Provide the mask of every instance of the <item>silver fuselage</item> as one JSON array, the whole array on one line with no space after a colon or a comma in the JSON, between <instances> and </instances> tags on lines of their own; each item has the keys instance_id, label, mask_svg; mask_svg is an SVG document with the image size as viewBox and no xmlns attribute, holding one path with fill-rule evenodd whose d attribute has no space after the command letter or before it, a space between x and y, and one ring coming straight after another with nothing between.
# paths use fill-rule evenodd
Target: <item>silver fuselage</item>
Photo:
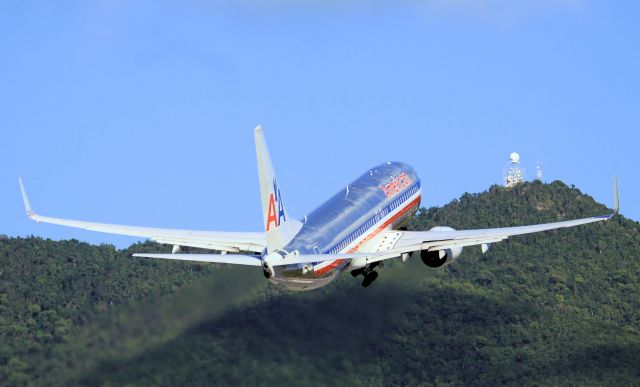
<instances>
[{"instance_id":1,"label":"silver fuselage","mask_svg":"<svg viewBox=\"0 0 640 387\"><path fill-rule=\"evenodd\" d=\"M295 252L302 254L331 254L362 252L371 246L367 244L383 230L400 228L410 219L419 207L421 198L421 185L415 170L407 164L396 162L388 162L373 168L362 175L302 219L303 225L298 234L285 246L280 251L284 254ZM307 265L276 266L271 281L290 290L310 290L326 285L344 270L357 269L355 261L339 259Z\"/></svg>"}]
</instances>

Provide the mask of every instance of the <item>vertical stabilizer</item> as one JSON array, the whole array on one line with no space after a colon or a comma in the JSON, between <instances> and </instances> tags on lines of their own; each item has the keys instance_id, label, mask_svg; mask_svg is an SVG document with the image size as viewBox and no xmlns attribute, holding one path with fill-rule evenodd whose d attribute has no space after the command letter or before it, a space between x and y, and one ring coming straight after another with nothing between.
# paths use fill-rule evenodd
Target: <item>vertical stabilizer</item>
<instances>
[{"instance_id":1,"label":"vertical stabilizer","mask_svg":"<svg viewBox=\"0 0 640 387\"><path fill-rule=\"evenodd\" d=\"M266 239L267 251L270 252L283 247L297 234L302 226L300 222L291 218L287 213L271 162L270 156L266 144L262 127L259 126L254 129L257 160L260 186L260 190Z\"/></svg>"}]
</instances>

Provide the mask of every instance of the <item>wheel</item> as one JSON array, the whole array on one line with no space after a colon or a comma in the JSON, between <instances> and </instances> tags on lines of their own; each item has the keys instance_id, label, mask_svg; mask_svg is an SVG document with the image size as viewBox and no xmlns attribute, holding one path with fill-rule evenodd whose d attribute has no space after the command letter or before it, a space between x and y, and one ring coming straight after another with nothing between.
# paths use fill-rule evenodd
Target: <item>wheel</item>
<instances>
[{"instance_id":1,"label":"wheel","mask_svg":"<svg viewBox=\"0 0 640 387\"><path fill-rule=\"evenodd\" d=\"M362 286L366 288L367 287L374 281L377 279L378 275L379 274L375 271L370 271L365 277L362 283Z\"/></svg>"},{"instance_id":2,"label":"wheel","mask_svg":"<svg viewBox=\"0 0 640 387\"><path fill-rule=\"evenodd\" d=\"M351 275L354 277L356 277L362 274L364 274L364 268L360 268L351 271Z\"/></svg>"}]
</instances>

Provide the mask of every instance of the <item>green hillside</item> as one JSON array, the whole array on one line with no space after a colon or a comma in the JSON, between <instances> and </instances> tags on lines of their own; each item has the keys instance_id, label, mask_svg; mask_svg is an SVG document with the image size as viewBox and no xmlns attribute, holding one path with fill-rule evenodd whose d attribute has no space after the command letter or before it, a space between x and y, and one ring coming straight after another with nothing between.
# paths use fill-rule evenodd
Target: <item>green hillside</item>
<instances>
[{"instance_id":1,"label":"green hillside","mask_svg":"<svg viewBox=\"0 0 640 387\"><path fill-rule=\"evenodd\" d=\"M372 286L365 290L347 273L332 284L315 292L285 293L268 284L257 269L130 258L133 252L168 251L166 246L140 243L120 252L108 245L94 246L74 241L55 242L38 238L0 238L0 384L9 385L358 385L367 386L408 385L640 385L640 225L619 215L610 222L514 238L497 244L482 256L479 247L467 248L457 262L442 269L429 269L418 260L388 263ZM516 225L562 220L608 213L607 208L575 189L556 181L551 184L527 183L510 190L495 186L480 194L467 194L443 207L422 210L411 225L411 229L426 229L439 224L459 229Z\"/></svg>"}]
</instances>

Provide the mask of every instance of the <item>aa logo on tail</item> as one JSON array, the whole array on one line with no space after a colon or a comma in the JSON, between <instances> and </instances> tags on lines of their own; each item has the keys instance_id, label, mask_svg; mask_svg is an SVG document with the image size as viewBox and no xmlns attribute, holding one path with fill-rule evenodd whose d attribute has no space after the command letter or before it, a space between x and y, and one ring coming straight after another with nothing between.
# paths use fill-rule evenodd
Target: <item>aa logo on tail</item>
<instances>
[{"instance_id":1,"label":"aa logo on tail","mask_svg":"<svg viewBox=\"0 0 640 387\"><path fill-rule=\"evenodd\" d=\"M275 177L273 183L273 191L270 195L269 200L268 211L267 215L266 232L270 231L272 222L277 229L283 222L286 222L286 217L281 195Z\"/></svg>"}]
</instances>

